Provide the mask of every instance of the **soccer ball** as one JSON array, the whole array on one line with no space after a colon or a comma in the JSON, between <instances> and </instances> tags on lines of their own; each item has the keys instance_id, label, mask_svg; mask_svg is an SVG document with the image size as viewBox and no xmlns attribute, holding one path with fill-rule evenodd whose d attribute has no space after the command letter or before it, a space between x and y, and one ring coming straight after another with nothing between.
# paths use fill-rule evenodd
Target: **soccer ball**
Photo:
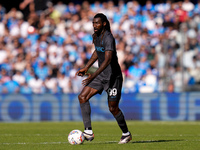
<instances>
[{"instance_id":1,"label":"soccer ball","mask_svg":"<svg viewBox=\"0 0 200 150\"><path fill-rule=\"evenodd\" d=\"M84 142L85 138L82 132L81 131L76 129L77 130L73 130L69 133L68 138L69 143L73 145L82 144Z\"/></svg>"}]
</instances>

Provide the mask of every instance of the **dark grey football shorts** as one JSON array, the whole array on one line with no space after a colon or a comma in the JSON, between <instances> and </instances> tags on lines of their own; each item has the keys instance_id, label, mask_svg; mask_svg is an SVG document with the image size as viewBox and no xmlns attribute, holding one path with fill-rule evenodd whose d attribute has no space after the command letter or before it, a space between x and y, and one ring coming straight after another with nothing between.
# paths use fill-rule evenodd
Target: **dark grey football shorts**
<instances>
[{"instance_id":1,"label":"dark grey football shorts","mask_svg":"<svg viewBox=\"0 0 200 150\"><path fill-rule=\"evenodd\" d=\"M101 80L103 79L99 76L96 77L96 78L87 85L88 86L97 90L100 95L104 89L107 93L108 97L108 101L120 101L121 95L122 84L123 80L122 77L111 77L111 78L110 82L109 80Z\"/></svg>"}]
</instances>

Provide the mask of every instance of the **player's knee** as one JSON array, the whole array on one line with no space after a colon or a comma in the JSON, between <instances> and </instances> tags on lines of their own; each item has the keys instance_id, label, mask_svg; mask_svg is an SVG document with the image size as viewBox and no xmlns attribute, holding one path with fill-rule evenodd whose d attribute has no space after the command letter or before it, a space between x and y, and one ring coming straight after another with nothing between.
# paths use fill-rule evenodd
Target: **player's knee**
<instances>
[{"instance_id":1,"label":"player's knee","mask_svg":"<svg viewBox=\"0 0 200 150\"><path fill-rule=\"evenodd\" d=\"M80 103L85 103L87 100L85 96L80 94L79 93L78 98Z\"/></svg>"},{"instance_id":2,"label":"player's knee","mask_svg":"<svg viewBox=\"0 0 200 150\"><path fill-rule=\"evenodd\" d=\"M117 114L119 109L117 108L119 107L115 107L111 106L110 105L109 110L113 115Z\"/></svg>"}]
</instances>

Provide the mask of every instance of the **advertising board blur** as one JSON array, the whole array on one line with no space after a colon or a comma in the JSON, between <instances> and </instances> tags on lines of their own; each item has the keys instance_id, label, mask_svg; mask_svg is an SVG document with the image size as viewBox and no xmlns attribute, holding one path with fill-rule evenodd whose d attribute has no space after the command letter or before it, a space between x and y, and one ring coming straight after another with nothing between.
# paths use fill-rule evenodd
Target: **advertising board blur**
<instances>
[{"instance_id":1,"label":"advertising board blur","mask_svg":"<svg viewBox=\"0 0 200 150\"><path fill-rule=\"evenodd\" d=\"M78 94L52 94L32 95L14 94L10 95L8 94L0 95L0 122L15 122L38 121L81 121L82 119L78 98ZM120 103L120 107L124 113L127 120L142 120L147 121L151 120L174 121L191 121L200 120L200 93L195 93L175 93L171 94L167 93L157 93L145 94L135 93L123 94ZM114 120L114 118L109 111L107 104L107 96L105 92L101 95L97 95L93 97L90 101L91 106L92 110L92 120L99 121Z\"/></svg>"}]
</instances>

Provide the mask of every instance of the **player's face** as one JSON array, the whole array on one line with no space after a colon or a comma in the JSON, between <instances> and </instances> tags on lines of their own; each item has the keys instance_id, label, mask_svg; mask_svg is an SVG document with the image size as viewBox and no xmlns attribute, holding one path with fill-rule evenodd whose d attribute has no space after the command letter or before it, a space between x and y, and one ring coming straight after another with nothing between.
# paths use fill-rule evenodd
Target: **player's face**
<instances>
[{"instance_id":1,"label":"player's face","mask_svg":"<svg viewBox=\"0 0 200 150\"><path fill-rule=\"evenodd\" d=\"M101 18L94 18L93 21L93 25L94 31L96 34L100 34L103 28L103 22L102 24Z\"/></svg>"}]
</instances>

